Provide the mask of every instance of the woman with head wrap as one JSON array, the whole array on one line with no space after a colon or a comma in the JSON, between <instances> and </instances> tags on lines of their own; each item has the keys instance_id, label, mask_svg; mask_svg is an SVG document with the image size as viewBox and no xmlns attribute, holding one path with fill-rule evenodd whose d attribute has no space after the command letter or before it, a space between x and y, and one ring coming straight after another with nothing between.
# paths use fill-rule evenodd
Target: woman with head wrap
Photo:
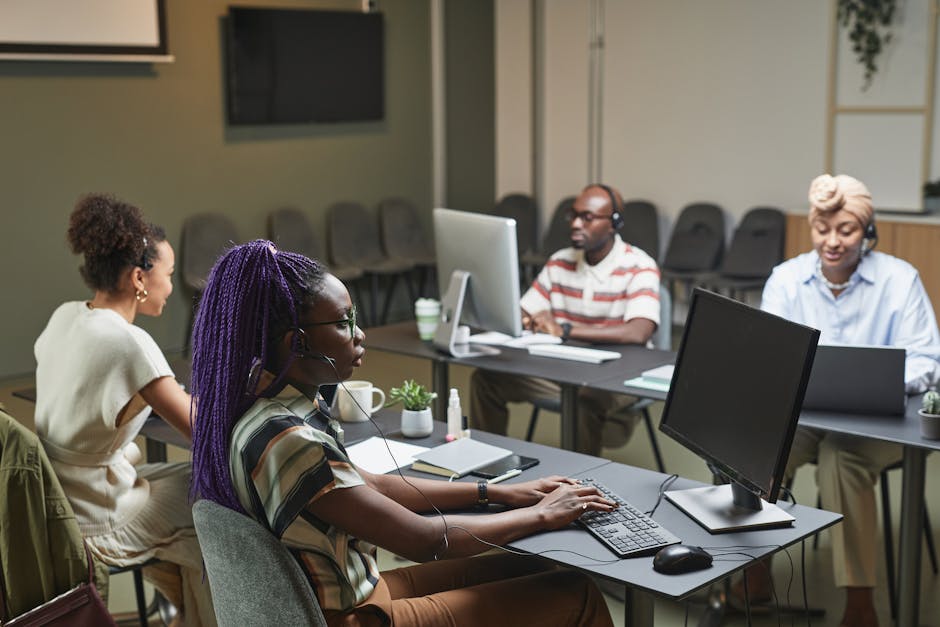
<instances>
[{"instance_id":1,"label":"woman with head wrap","mask_svg":"<svg viewBox=\"0 0 940 627\"><path fill-rule=\"evenodd\" d=\"M851 176L823 174L812 181L809 192L809 222L814 250L789 260L775 268L763 291L761 309L821 330L820 343L893 346L906 348L905 382L908 393L919 393L937 382L940 371L937 354L940 338L932 306L916 269L904 260L872 250L877 242L871 194L864 184ZM901 445L798 427L786 470L790 478L799 466L815 460L822 508L844 514L843 523L832 528L833 559L836 585L847 589L842 625L863 627L878 625L873 602L878 524L876 518L874 483L883 468L901 459ZM749 570L749 586L752 597L770 597L770 582L764 566Z\"/></svg>"}]
</instances>

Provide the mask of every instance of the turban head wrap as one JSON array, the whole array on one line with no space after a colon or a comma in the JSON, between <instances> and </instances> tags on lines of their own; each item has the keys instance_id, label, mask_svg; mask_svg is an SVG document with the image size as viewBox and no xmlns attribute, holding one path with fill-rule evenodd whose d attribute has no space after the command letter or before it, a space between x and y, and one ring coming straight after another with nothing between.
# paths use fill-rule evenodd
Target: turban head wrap
<instances>
[{"instance_id":1,"label":"turban head wrap","mask_svg":"<svg viewBox=\"0 0 940 627\"><path fill-rule=\"evenodd\" d=\"M810 207L809 218L810 222L821 215L826 215L842 209L850 213L865 227L872 222L874 212L871 195L867 187L860 181L848 175L842 175L832 176L828 174L824 174L817 177L812 181L809 191L809 199Z\"/></svg>"}]
</instances>

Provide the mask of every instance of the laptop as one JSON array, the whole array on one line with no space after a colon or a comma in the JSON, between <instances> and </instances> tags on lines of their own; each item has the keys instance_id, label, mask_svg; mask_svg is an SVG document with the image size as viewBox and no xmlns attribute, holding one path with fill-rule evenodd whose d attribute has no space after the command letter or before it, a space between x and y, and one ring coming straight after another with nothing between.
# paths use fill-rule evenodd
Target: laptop
<instances>
[{"instance_id":1,"label":"laptop","mask_svg":"<svg viewBox=\"0 0 940 627\"><path fill-rule=\"evenodd\" d=\"M835 411L865 414L904 414L906 402L904 378L906 351L902 348L888 347L836 345L820 345L817 349L803 404L804 409Z\"/></svg>"}]
</instances>

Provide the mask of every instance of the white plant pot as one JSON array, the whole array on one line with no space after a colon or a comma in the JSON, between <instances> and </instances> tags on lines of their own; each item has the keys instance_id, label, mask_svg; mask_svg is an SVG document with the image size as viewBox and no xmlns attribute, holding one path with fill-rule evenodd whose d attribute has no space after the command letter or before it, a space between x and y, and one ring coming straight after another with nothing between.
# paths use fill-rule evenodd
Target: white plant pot
<instances>
[{"instance_id":1,"label":"white plant pot","mask_svg":"<svg viewBox=\"0 0 940 627\"><path fill-rule=\"evenodd\" d=\"M404 436L413 438L426 437L430 435L433 431L433 423L432 412L430 408L415 411L406 409L402 410L401 431Z\"/></svg>"},{"instance_id":2,"label":"white plant pot","mask_svg":"<svg viewBox=\"0 0 940 627\"><path fill-rule=\"evenodd\" d=\"M927 439L940 439L940 415L936 414L929 414L922 409L917 411L921 418L921 436Z\"/></svg>"}]
</instances>

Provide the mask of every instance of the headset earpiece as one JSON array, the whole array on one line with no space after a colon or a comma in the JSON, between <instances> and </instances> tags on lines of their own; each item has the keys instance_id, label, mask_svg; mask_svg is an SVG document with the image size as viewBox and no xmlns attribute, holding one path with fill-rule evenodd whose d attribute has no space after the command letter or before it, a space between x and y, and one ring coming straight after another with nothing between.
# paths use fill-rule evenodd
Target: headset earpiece
<instances>
[{"instance_id":1,"label":"headset earpiece","mask_svg":"<svg viewBox=\"0 0 940 627\"><path fill-rule=\"evenodd\" d=\"M294 330L294 337L292 347L292 352L295 357L313 359L333 365L335 360L321 353L315 353L310 351L306 335L302 328L296 327Z\"/></svg>"},{"instance_id":2,"label":"headset earpiece","mask_svg":"<svg viewBox=\"0 0 940 627\"><path fill-rule=\"evenodd\" d=\"M864 237L863 235L862 250L862 255L865 255L877 246L878 239L877 230L873 219L866 227Z\"/></svg>"},{"instance_id":3,"label":"headset earpiece","mask_svg":"<svg viewBox=\"0 0 940 627\"><path fill-rule=\"evenodd\" d=\"M624 224L624 219L622 214L623 208L618 201L617 197L612 188L604 184L598 183L593 185L604 190L610 199L612 212L611 217L612 226L614 230L620 230Z\"/></svg>"}]
</instances>

